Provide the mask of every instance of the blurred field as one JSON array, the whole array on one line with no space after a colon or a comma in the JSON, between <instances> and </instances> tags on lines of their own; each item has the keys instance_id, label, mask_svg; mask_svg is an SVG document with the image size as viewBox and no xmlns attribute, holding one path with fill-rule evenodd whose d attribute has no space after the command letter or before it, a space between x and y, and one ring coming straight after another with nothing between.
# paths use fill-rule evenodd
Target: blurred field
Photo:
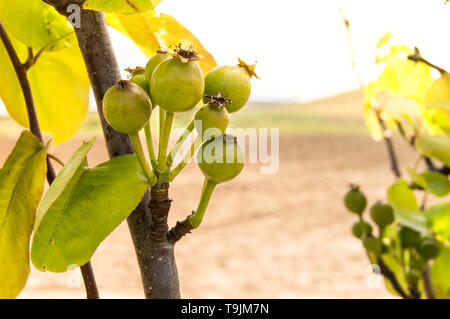
<instances>
[{"instance_id":1,"label":"blurred field","mask_svg":"<svg viewBox=\"0 0 450 319\"><path fill-rule=\"evenodd\" d=\"M248 164L238 179L220 186L214 195L203 225L179 243L176 248L182 295L187 298L390 298L385 288L368 288L369 264L360 243L351 236L350 227L356 219L343 209L342 198L350 182L360 184L371 197L370 201L385 198L384 187L393 181L383 144L373 142L368 136L361 117L361 95L355 92L304 105L286 105L274 107L267 105L250 105L243 112L231 115L231 127L280 127L280 169L275 175L260 175L260 164ZM93 264L102 297L107 298L143 298L139 274L126 223L123 223L99 248L93 258ZM21 295L22 298L83 298L84 294L78 269L73 273L57 274L43 273L33 270L26 288ZM189 164L170 189L173 203L170 219L172 225L195 208L199 196L203 179L195 164ZM55 148L52 152L65 161L82 141L95 135L99 136L88 158L91 166L108 159L95 114L90 114L83 128L74 139ZM0 118L0 162L4 161L20 131L10 120ZM411 153L398 142L400 159L404 162ZM176 122L176 127L185 123L191 118L187 115Z\"/></svg>"}]
</instances>

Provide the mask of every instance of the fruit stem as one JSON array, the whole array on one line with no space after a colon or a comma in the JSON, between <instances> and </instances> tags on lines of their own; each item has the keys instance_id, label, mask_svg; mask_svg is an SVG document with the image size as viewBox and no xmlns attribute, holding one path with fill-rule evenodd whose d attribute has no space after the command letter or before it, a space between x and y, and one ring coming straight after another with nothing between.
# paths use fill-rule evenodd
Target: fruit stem
<instances>
[{"instance_id":1,"label":"fruit stem","mask_svg":"<svg viewBox=\"0 0 450 319\"><path fill-rule=\"evenodd\" d=\"M156 176L155 176L151 170L148 162L145 157L138 133L134 133L136 134L129 135L131 142L135 152L135 154L142 168L145 175L146 176L150 186L154 186L156 184L157 180Z\"/></svg>"},{"instance_id":2,"label":"fruit stem","mask_svg":"<svg viewBox=\"0 0 450 319\"><path fill-rule=\"evenodd\" d=\"M170 168L173 163L173 158L175 157L181 146L184 142L185 140L193 130L194 128L194 120L192 120L185 129L185 130L181 136L180 136L172 150L170 151L168 156L167 163L168 167Z\"/></svg>"},{"instance_id":3,"label":"fruit stem","mask_svg":"<svg viewBox=\"0 0 450 319\"><path fill-rule=\"evenodd\" d=\"M181 162L170 172L170 176L169 181L171 182L183 169L194 155L197 149L201 144L202 139L200 135L199 134L191 145L190 149L185 155Z\"/></svg>"},{"instance_id":4,"label":"fruit stem","mask_svg":"<svg viewBox=\"0 0 450 319\"><path fill-rule=\"evenodd\" d=\"M164 109L160 107L159 108L159 139L161 139L162 134L163 134L165 118L166 113Z\"/></svg>"},{"instance_id":5,"label":"fruit stem","mask_svg":"<svg viewBox=\"0 0 450 319\"><path fill-rule=\"evenodd\" d=\"M206 178L205 179L200 201L197 209L194 213L189 219L189 221L191 225L194 229L198 227L201 224L203 217L208 205L211 198L213 192L217 184Z\"/></svg>"},{"instance_id":6,"label":"fruit stem","mask_svg":"<svg viewBox=\"0 0 450 319\"><path fill-rule=\"evenodd\" d=\"M168 167L167 166L167 148L171 130L174 116L174 113L168 112L166 112L163 131L161 136L160 137L159 147L158 160L158 172L161 173L165 173Z\"/></svg>"},{"instance_id":7,"label":"fruit stem","mask_svg":"<svg viewBox=\"0 0 450 319\"><path fill-rule=\"evenodd\" d=\"M153 144L151 128L150 126L150 122L145 125L144 130L146 138L147 146L151 164L153 169L155 169L157 166L157 162Z\"/></svg>"}]
</instances>

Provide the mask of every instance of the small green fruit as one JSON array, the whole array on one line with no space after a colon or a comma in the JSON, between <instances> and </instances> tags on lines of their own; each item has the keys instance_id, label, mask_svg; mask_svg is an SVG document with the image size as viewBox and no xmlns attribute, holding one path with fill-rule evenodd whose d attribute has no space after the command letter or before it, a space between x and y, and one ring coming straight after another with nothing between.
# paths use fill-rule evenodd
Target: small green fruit
<instances>
[{"instance_id":1,"label":"small green fruit","mask_svg":"<svg viewBox=\"0 0 450 319\"><path fill-rule=\"evenodd\" d=\"M376 256L380 256L382 253L382 244L379 238L369 237L363 240L363 245L367 251L374 253Z\"/></svg>"},{"instance_id":2,"label":"small green fruit","mask_svg":"<svg viewBox=\"0 0 450 319\"><path fill-rule=\"evenodd\" d=\"M218 94L217 96L210 96L210 101L205 105L199 109L195 115L194 120L201 122L201 129L197 125L195 126L198 132L202 137L209 129L217 129L220 134L223 134L228 126L229 120L228 112L224 106L230 101ZM213 134L209 137L215 137Z\"/></svg>"},{"instance_id":3,"label":"small green fruit","mask_svg":"<svg viewBox=\"0 0 450 319\"><path fill-rule=\"evenodd\" d=\"M415 246L419 242L420 238L420 233L408 227L402 226L400 229L399 233L403 249L404 248L410 248Z\"/></svg>"},{"instance_id":4,"label":"small green fruit","mask_svg":"<svg viewBox=\"0 0 450 319\"><path fill-rule=\"evenodd\" d=\"M158 50L157 52L148 62L145 69L145 78L148 84L150 85L152 75L156 67L162 62L170 58L171 56L164 50ZM154 107L156 107L156 104L153 99L150 91L149 95L152 101L153 108Z\"/></svg>"},{"instance_id":5,"label":"small green fruit","mask_svg":"<svg viewBox=\"0 0 450 319\"><path fill-rule=\"evenodd\" d=\"M205 95L203 100L206 104L209 100L207 96L214 96L220 93L233 102L227 105L227 111L230 113L236 112L245 105L249 98L251 90L251 77L253 76L257 77L254 71L254 65L247 65L241 60L239 60L239 65L235 66L230 66L228 65L216 67L207 74L205 78Z\"/></svg>"},{"instance_id":6,"label":"small green fruit","mask_svg":"<svg viewBox=\"0 0 450 319\"><path fill-rule=\"evenodd\" d=\"M162 62L156 67L151 77L150 86L151 96L155 103L170 113L184 112L193 108L200 100L204 91L204 81L202 71L197 62L198 56L191 51L178 48L173 57Z\"/></svg>"},{"instance_id":7,"label":"small green fruit","mask_svg":"<svg viewBox=\"0 0 450 319\"><path fill-rule=\"evenodd\" d=\"M372 226L368 223L362 220L353 224L352 231L353 235L357 238L361 239L367 236L367 235L371 234L372 230Z\"/></svg>"},{"instance_id":8,"label":"small green fruit","mask_svg":"<svg viewBox=\"0 0 450 319\"><path fill-rule=\"evenodd\" d=\"M429 238L421 241L419 245L419 249L418 250L420 255L425 259L434 259L439 255L440 251L439 244L436 240Z\"/></svg>"},{"instance_id":9,"label":"small green fruit","mask_svg":"<svg viewBox=\"0 0 450 319\"><path fill-rule=\"evenodd\" d=\"M390 224L394 221L394 213L392 207L388 204L384 204L380 202L378 202L371 207L370 214L373 221L381 228L383 228Z\"/></svg>"},{"instance_id":10,"label":"small green fruit","mask_svg":"<svg viewBox=\"0 0 450 319\"><path fill-rule=\"evenodd\" d=\"M131 73L131 77L129 81L141 87L146 92L149 97L150 95L150 88L149 84L146 79L145 74L145 69L143 68L138 68L134 69L127 69L127 71Z\"/></svg>"},{"instance_id":11,"label":"small green fruit","mask_svg":"<svg viewBox=\"0 0 450 319\"><path fill-rule=\"evenodd\" d=\"M365 195L361 192L357 186L351 185L351 189L347 193L344 198L344 202L348 210L359 215L361 215L364 210L366 206L367 202Z\"/></svg>"},{"instance_id":12,"label":"small green fruit","mask_svg":"<svg viewBox=\"0 0 450 319\"><path fill-rule=\"evenodd\" d=\"M137 85L128 81L121 80L107 91L103 99L103 111L106 121L117 131L130 135L135 134L141 130L148 122L152 111L152 107L150 99L144 90Z\"/></svg>"},{"instance_id":13,"label":"small green fruit","mask_svg":"<svg viewBox=\"0 0 450 319\"><path fill-rule=\"evenodd\" d=\"M202 172L206 178L216 184L228 181L234 178L242 171L244 164L244 152L237 142L236 138L233 136L224 134L207 141L203 143L197 155L197 162Z\"/></svg>"}]
</instances>

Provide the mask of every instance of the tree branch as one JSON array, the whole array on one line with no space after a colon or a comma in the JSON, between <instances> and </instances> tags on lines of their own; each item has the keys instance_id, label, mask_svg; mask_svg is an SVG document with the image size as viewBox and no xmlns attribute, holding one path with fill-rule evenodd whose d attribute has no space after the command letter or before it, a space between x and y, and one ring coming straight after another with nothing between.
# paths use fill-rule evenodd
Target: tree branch
<instances>
[{"instance_id":1,"label":"tree branch","mask_svg":"<svg viewBox=\"0 0 450 319\"><path fill-rule=\"evenodd\" d=\"M442 75L446 74L447 72L446 70L430 62L423 57L422 56L418 48L416 47L414 48L415 52L414 54L408 56L408 59L412 61L425 63L426 64L432 68L436 69Z\"/></svg>"},{"instance_id":2,"label":"tree branch","mask_svg":"<svg viewBox=\"0 0 450 319\"><path fill-rule=\"evenodd\" d=\"M397 178L401 177L401 174L396 154L394 148L392 138L391 131L387 129L386 125L380 114L378 110L374 110L377 116L377 118L382 128L383 132L383 139L385 143L388 153L389 158L391 165L391 169L393 173Z\"/></svg>"},{"instance_id":3,"label":"tree branch","mask_svg":"<svg viewBox=\"0 0 450 319\"><path fill-rule=\"evenodd\" d=\"M102 103L103 97L107 90L120 80L120 72L112 46L107 29L104 14L100 12L81 9L81 27L75 29L81 52L83 56L95 97L99 116L103 131L109 155L111 157L134 153L128 136L113 130L105 120L102 109ZM149 196L148 191L137 207L127 219L128 225L139 264L144 291L147 298L179 298L178 276L174 259L173 246L167 242L163 243L155 243L151 235L152 229L152 222L148 208ZM74 3L81 6L86 1L80 0L44 0L49 4L53 5L60 13L67 16L66 6Z\"/></svg>"},{"instance_id":4,"label":"tree branch","mask_svg":"<svg viewBox=\"0 0 450 319\"><path fill-rule=\"evenodd\" d=\"M38 120L31 89L27 74L27 65L21 63L1 21L0 22L0 37L3 43L12 63L19 81L25 101L29 122L30 131L43 143L43 139ZM99 295L91 265L89 261L86 265L81 266L81 270L82 272L88 299L98 299ZM47 154L46 160L47 164L47 180L50 186L56 177L55 171ZM32 52L29 48L29 60Z\"/></svg>"},{"instance_id":5,"label":"tree branch","mask_svg":"<svg viewBox=\"0 0 450 319\"><path fill-rule=\"evenodd\" d=\"M410 298L412 297L405 293L401 286L397 280L395 275L389 268L382 260L381 258L378 258L378 264L380 267L381 274L390 281L395 291L404 299L412 299Z\"/></svg>"}]
</instances>

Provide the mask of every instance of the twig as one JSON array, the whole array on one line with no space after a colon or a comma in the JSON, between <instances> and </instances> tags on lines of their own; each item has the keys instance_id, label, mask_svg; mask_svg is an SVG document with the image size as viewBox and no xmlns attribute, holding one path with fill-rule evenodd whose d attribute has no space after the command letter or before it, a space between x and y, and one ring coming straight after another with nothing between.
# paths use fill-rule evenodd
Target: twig
<instances>
[{"instance_id":1,"label":"twig","mask_svg":"<svg viewBox=\"0 0 450 319\"><path fill-rule=\"evenodd\" d=\"M382 260L381 258L378 258L378 264L380 267L381 274L391 282L392 286L397 293L404 299L412 299L403 289L397 280L395 275L389 268Z\"/></svg>"},{"instance_id":2,"label":"twig","mask_svg":"<svg viewBox=\"0 0 450 319\"><path fill-rule=\"evenodd\" d=\"M11 42L0 20L0 37L6 49L14 68L21 87L25 101L29 122L30 130L42 143L43 141L42 134L40 129L38 120L31 89L28 79L26 66L21 63ZM87 263L87 264L81 267L83 278L86 284L85 285L88 298L91 296L98 296L98 291L90 262ZM49 184L52 184L56 176L54 169L47 154L46 163L47 161L47 180ZM85 277L84 272L89 273L89 277ZM28 50L29 54L33 54L31 50Z\"/></svg>"},{"instance_id":3,"label":"twig","mask_svg":"<svg viewBox=\"0 0 450 319\"><path fill-rule=\"evenodd\" d=\"M398 178L401 177L401 173L399 167L398 161L394 148L390 130L388 130L384 121L381 117L379 111L375 109L374 111L375 111L377 118L383 131L383 137L386 147L387 148L393 174Z\"/></svg>"},{"instance_id":4,"label":"twig","mask_svg":"<svg viewBox=\"0 0 450 319\"><path fill-rule=\"evenodd\" d=\"M418 48L416 47L413 49L415 50L414 54L408 56L408 59L412 61L425 63L426 64L432 68L436 69L442 75L446 74L447 72L446 70L430 62L423 57L422 57L420 52Z\"/></svg>"},{"instance_id":5,"label":"twig","mask_svg":"<svg viewBox=\"0 0 450 319\"><path fill-rule=\"evenodd\" d=\"M56 162L63 167L64 167L65 164L57 157L55 155L48 153L47 154L48 157Z\"/></svg>"},{"instance_id":6,"label":"twig","mask_svg":"<svg viewBox=\"0 0 450 319\"><path fill-rule=\"evenodd\" d=\"M193 212L192 213L192 214L182 221L178 221L175 226L170 229L167 234L167 238L170 243L174 244L182 238L193 230L193 228L190 222L190 217L192 216Z\"/></svg>"},{"instance_id":7,"label":"twig","mask_svg":"<svg viewBox=\"0 0 450 319\"><path fill-rule=\"evenodd\" d=\"M430 267L428 263L426 264L424 272L422 276L424 287L425 292L428 299L436 299L436 296L434 288L431 277Z\"/></svg>"},{"instance_id":8,"label":"twig","mask_svg":"<svg viewBox=\"0 0 450 319\"><path fill-rule=\"evenodd\" d=\"M383 138L385 142L386 148L387 148L392 170L394 174L398 179L401 175L391 136L390 131L388 130L384 121L381 117L380 113L378 109L374 109L378 120L382 128L383 132ZM351 53L352 62L352 66L357 77L360 87L361 92L364 93L365 84L359 71L356 65L356 62L354 48L350 30L350 21L345 17L343 13L342 8L340 8L340 13L343 21L346 28L348 41Z\"/></svg>"},{"instance_id":9,"label":"twig","mask_svg":"<svg viewBox=\"0 0 450 319\"><path fill-rule=\"evenodd\" d=\"M91 263L92 262L88 262L88 263L80 267L84 283L86 288L87 298L88 299L100 299L93 270Z\"/></svg>"}]
</instances>

